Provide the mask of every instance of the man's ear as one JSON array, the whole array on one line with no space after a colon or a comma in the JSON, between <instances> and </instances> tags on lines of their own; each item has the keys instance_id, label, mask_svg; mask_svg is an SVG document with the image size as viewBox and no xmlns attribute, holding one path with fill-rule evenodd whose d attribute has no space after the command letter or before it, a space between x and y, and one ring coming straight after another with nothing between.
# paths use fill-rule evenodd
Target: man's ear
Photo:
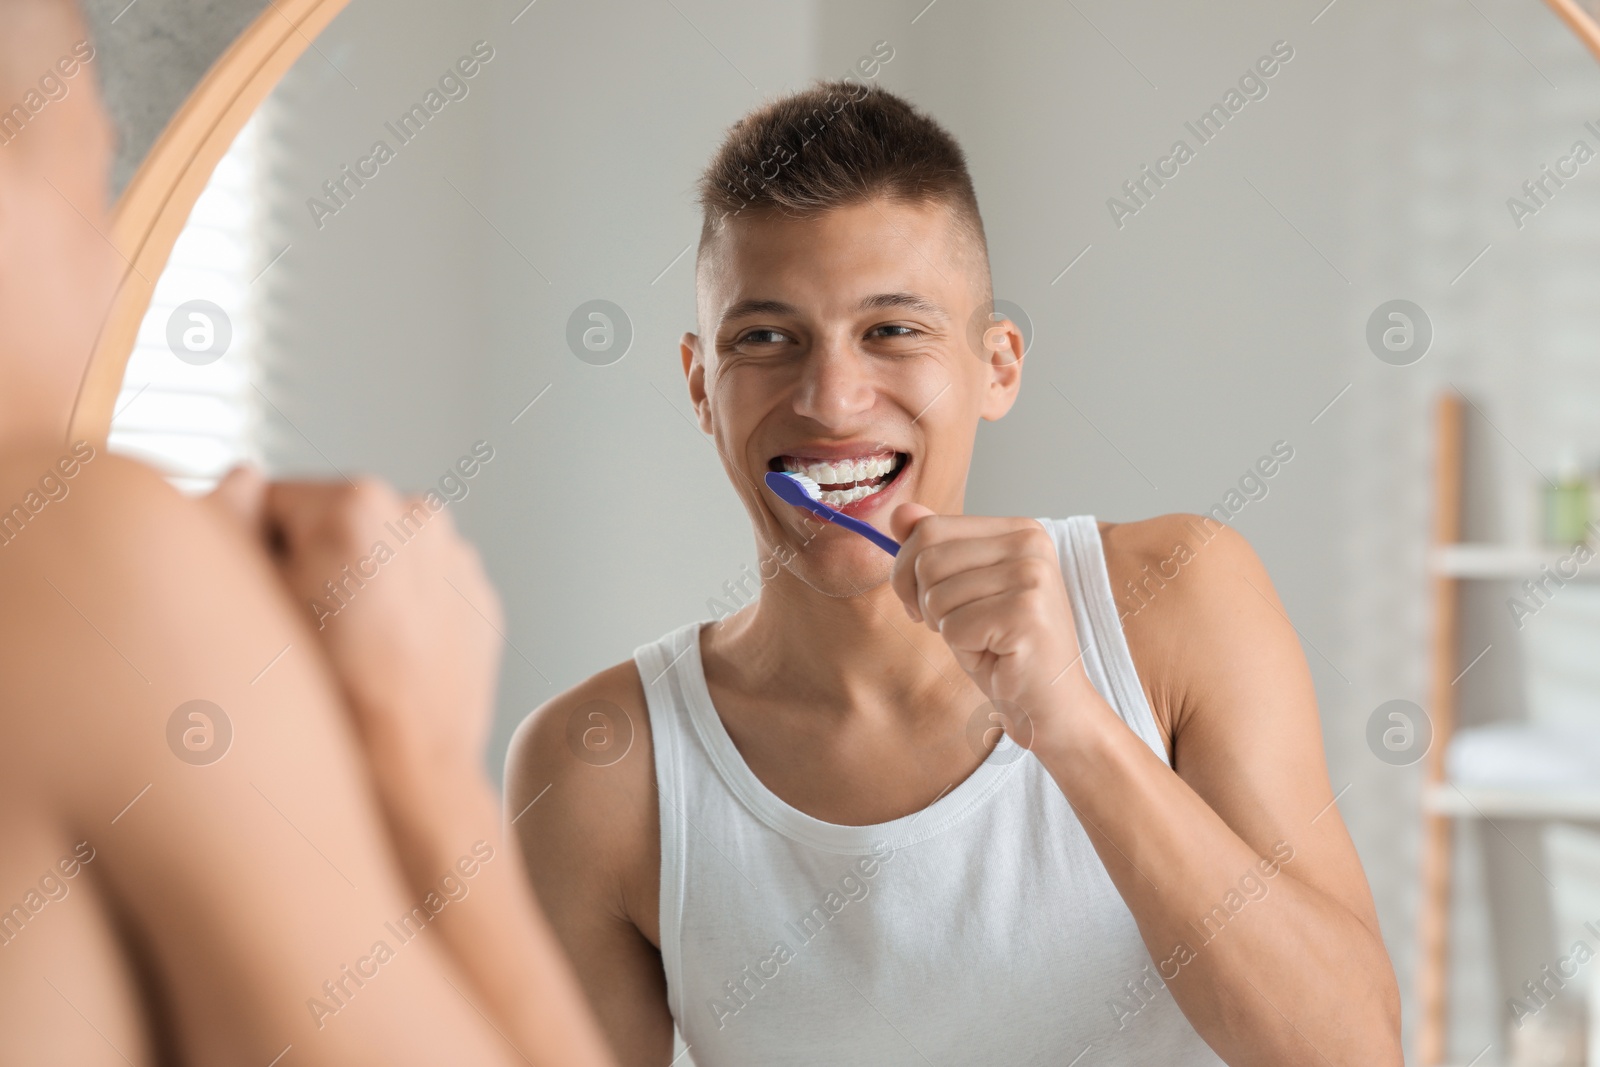
<instances>
[{"instance_id":1,"label":"man's ear","mask_svg":"<svg viewBox=\"0 0 1600 1067\"><path fill-rule=\"evenodd\" d=\"M983 370L986 380L979 415L987 421L995 421L1007 414L1014 403L1020 388L1025 341L1016 325L1009 318L995 323L986 329L983 336L985 360Z\"/></svg>"},{"instance_id":2,"label":"man's ear","mask_svg":"<svg viewBox=\"0 0 1600 1067\"><path fill-rule=\"evenodd\" d=\"M693 332L686 332L680 342L680 354L690 397L702 432L712 434L709 400L705 385L705 368L700 349L700 339Z\"/></svg>"}]
</instances>

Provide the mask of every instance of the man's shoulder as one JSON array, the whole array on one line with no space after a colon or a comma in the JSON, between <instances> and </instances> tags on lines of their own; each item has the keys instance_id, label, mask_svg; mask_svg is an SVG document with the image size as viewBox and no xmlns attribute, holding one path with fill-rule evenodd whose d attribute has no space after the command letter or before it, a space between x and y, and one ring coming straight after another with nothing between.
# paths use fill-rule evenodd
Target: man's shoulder
<instances>
[{"instance_id":1,"label":"man's shoulder","mask_svg":"<svg viewBox=\"0 0 1600 1067\"><path fill-rule=\"evenodd\" d=\"M1231 676L1281 630L1293 633L1264 565L1246 538L1235 529L1204 515L1173 513L1138 521L1100 524L1112 594L1130 652L1163 736L1170 740L1181 729L1194 696L1216 687L1219 678Z\"/></svg>"},{"instance_id":2,"label":"man's shoulder","mask_svg":"<svg viewBox=\"0 0 1600 1067\"><path fill-rule=\"evenodd\" d=\"M545 702L524 718L512 737L507 757L505 780L507 817L520 823L533 819L531 827L546 846L583 848L596 857L610 857L620 870L639 855L642 847L655 839L657 824L654 769L650 724L644 688L634 661L628 660L603 670Z\"/></svg>"},{"instance_id":3,"label":"man's shoulder","mask_svg":"<svg viewBox=\"0 0 1600 1067\"><path fill-rule=\"evenodd\" d=\"M1239 594L1250 594L1242 579L1252 582L1265 576L1264 568L1248 540L1234 528L1205 515L1178 512L1130 522L1099 524L1108 577L1122 618L1162 606L1155 616L1193 623L1195 614L1214 611Z\"/></svg>"},{"instance_id":4,"label":"man's shoulder","mask_svg":"<svg viewBox=\"0 0 1600 1067\"><path fill-rule=\"evenodd\" d=\"M70 812L97 810L144 768L164 768L172 761L165 730L176 707L201 695L225 705L241 721L253 721L244 709L271 704L261 689L249 689L275 651L300 643L304 625L248 531L214 504L186 497L143 463L108 453L98 444L74 457L77 466L58 462L73 451L13 451L0 460L0 598L10 609L0 617L0 684L8 695L0 710L9 743L0 752L0 776L15 775L37 784L39 803ZM321 672L302 663L277 669L311 679L298 691L297 714L322 713L333 693Z\"/></svg>"},{"instance_id":5,"label":"man's shoulder","mask_svg":"<svg viewBox=\"0 0 1600 1067\"><path fill-rule=\"evenodd\" d=\"M63 602L103 630L120 629L131 644L147 644L151 665L158 669L193 654L173 645L184 635L214 635L216 619L240 614L279 623L289 602L273 576L268 560L244 525L212 502L183 495L150 466L95 446L74 458L70 447L57 453L9 454L0 463L0 593L13 607L37 604L60 610ZM20 630L46 642L56 639L43 628L27 624L34 613L21 609L0 626L0 635Z\"/></svg>"},{"instance_id":6,"label":"man's shoulder","mask_svg":"<svg viewBox=\"0 0 1600 1067\"><path fill-rule=\"evenodd\" d=\"M649 722L644 689L635 662L629 659L601 671L553 697L527 715L513 734L508 762L549 771L563 777L570 777L582 766L612 766L630 760L641 734L648 740Z\"/></svg>"},{"instance_id":7,"label":"man's shoulder","mask_svg":"<svg viewBox=\"0 0 1600 1067\"><path fill-rule=\"evenodd\" d=\"M185 556L182 545L205 528L215 529L213 509L176 491L153 467L82 441L55 449L36 447L0 456L0 563L8 556L20 563L25 556L33 563L70 554L76 567L112 567L125 561L147 567L169 555L180 562Z\"/></svg>"}]
</instances>

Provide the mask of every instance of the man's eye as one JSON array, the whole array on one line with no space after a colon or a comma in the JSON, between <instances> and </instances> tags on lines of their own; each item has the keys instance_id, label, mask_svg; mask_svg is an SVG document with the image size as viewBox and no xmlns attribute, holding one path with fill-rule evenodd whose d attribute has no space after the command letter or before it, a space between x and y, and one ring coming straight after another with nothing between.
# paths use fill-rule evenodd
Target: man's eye
<instances>
[{"instance_id":1,"label":"man's eye","mask_svg":"<svg viewBox=\"0 0 1600 1067\"><path fill-rule=\"evenodd\" d=\"M885 335L894 338L914 338L923 336L922 332L910 327L894 324L888 324L874 328L874 332L882 330L904 331Z\"/></svg>"},{"instance_id":2,"label":"man's eye","mask_svg":"<svg viewBox=\"0 0 1600 1067\"><path fill-rule=\"evenodd\" d=\"M786 336L776 329L768 328L758 328L748 332L739 339L738 344L754 344L758 345L779 343L778 339L784 338Z\"/></svg>"}]
</instances>

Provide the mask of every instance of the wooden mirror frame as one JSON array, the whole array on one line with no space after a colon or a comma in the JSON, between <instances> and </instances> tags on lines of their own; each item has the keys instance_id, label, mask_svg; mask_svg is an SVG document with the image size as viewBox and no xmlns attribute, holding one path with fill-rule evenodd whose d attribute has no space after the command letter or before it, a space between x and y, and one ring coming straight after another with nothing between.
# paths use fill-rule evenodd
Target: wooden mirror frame
<instances>
[{"instance_id":1,"label":"wooden mirror frame","mask_svg":"<svg viewBox=\"0 0 1600 1067\"><path fill-rule=\"evenodd\" d=\"M1600 59L1600 24L1595 13L1587 9L1576 0L1546 0L1549 5L1569 28L1577 35L1596 57ZM1594 0L1590 0L1590 8L1595 7Z\"/></svg>"},{"instance_id":2,"label":"wooden mirror frame","mask_svg":"<svg viewBox=\"0 0 1600 1067\"><path fill-rule=\"evenodd\" d=\"M268 0L266 9L217 60L165 128L114 207L109 240L126 263L81 382L68 427L69 438L104 445L129 359L158 280L198 199L241 130L291 66L350 0Z\"/></svg>"}]
</instances>

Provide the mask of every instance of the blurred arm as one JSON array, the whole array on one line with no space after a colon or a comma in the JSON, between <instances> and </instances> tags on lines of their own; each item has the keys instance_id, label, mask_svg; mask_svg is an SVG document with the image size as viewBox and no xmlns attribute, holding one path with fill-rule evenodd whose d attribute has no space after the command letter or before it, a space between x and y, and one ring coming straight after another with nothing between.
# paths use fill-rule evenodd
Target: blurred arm
<instances>
[{"instance_id":1,"label":"blurred arm","mask_svg":"<svg viewBox=\"0 0 1600 1067\"><path fill-rule=\"evenodd\" d=\"M511 893L514 860L500 847L488 791L449 793L457 781L413 779L414 807L431 812L397 840L389 837L362 751L312 631L256 545L212 509L180 497L147 468L103 453L78 475L67 498L50 503L0 555L0 672L8 737L0 764L28 808L0 826L0 836L45 830L65 845L86 839L98 855L83 871L128 931L122 946L146 960L146 994L159 988L176 1042L195 1062L270 1062L291 1045L298 1063L606 1063L579 1013L536 1030L565 974L528 901ZM403 872L423 870L434 884L483 839L496 856L463 882L470 892L434 913ZM220 748L224 721L232 734L220 759L207 763L168 728L177 707L198 698L216 705L209 744ZM67 937L87 902L66 899L25 936ZM505 972L530 979L487 1003L474 1000L478 981ZM9 464L0 485L5 500L26 490L32 467ZM5 988L31 986L46 977L0 959ZM55 973L57 983L97 977ZM480 931L500 931L490 946Z\"/></svg>"}]
</instances>

